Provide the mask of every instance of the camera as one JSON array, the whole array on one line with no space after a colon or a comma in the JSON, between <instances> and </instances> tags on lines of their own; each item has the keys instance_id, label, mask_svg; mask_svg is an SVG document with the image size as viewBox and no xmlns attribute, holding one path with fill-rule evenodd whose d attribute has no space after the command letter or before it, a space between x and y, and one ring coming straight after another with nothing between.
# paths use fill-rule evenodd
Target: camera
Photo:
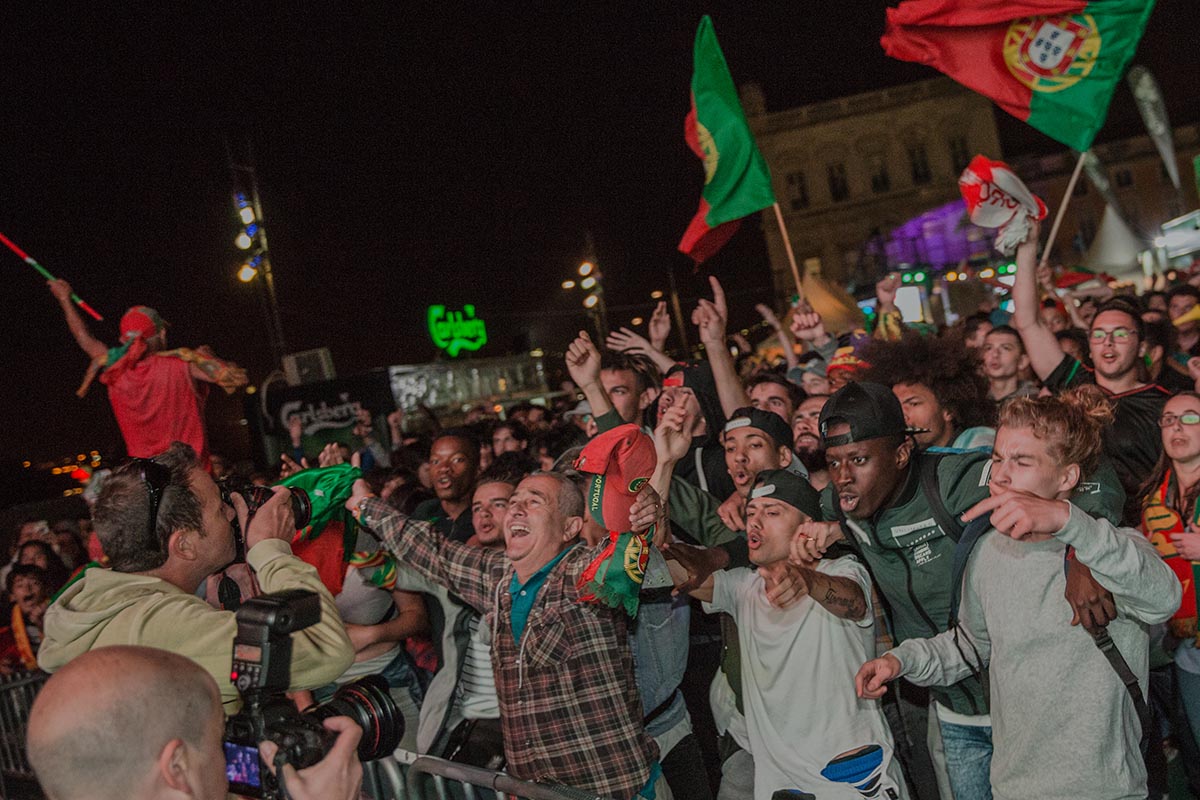
<instances>
[{"instance_id":1,"label":"camera","mask_svg":"<svg viewBox=\"0 0 1200 800\"><path fill-rule=\"evenodd\" d=\"M249 509L246 522L247 528L256 511L274 496L274 492L268 487L255 485L243 480L227 479L220 484L221 495L224 502L232 507L232 495L241 496ZM292 511L294 516L296 529L301 530L310 524L312 516L312 504L307 492L300 488L288 487ZM235 563L244 562L246 552L245 535L236 516L232 521L237 549Z\"/></svg>"},{"instance_id":2,"label":"camera","mask_svg":"<svg viewBox=\"0 0 1200 800\"><path fill-rule=\"evenodd\" d=\"M364 731L357 750L361 762L385 757L395 750L404 732L404 722L382 677L371 675L341 687L328 701L300 712L286 694L289 685L292 648L291 634L320 621L319 596L307 590L288 590L247 600L236 613L237 633L234 641L231 677L243 700L243 710L226 721L224 744L229 792L246 796L274 800L286 797L260 757L258 743L268 739L279 746L276 764L287 763L299 770L319 762L332 746L337 734L324 728L321 721L332 716L350 716Z\"/></svg>"}]
</instances>

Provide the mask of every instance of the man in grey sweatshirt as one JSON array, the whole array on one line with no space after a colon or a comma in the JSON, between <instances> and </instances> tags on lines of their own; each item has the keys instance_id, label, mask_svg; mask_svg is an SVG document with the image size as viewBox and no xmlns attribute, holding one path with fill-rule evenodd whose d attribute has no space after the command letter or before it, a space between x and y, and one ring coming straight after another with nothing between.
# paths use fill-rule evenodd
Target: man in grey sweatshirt
<instances>
[{"instance_id":1,"label":"man in grey sweatshirt","mask_svg":"<svg viewBox=\"0 0 1200 800\"><path fill-rule=\"evenodd\" d=\"M1148 625L1168 620L1180 602L1181 591L1171 583L1173 574L1142 535L1088 515L1069 503L1070 491L1099 459L1099 432L1094 424L1105 417L1086 399L1067 397L1015 399L1002 413L993 459L991 496L963 515L966 521L991 514L991 529L978 541L967 565L957 627L929 639L911 639L862 667L855 681L861 697L881 697L886 682L902 676L919 685L950 685L985 667L989 669L994 751L991 769L993 796L999 800L1145 799L1147 773L1139 749L1142 731L1131 697L1111 664L1084 628L1075 626L1061 600L1065 584L1065 558L1075 558L1091 569L1093 577L1115 596L1119 616L1106 629L1147 694Z\"/></svg>"}]
</instances>

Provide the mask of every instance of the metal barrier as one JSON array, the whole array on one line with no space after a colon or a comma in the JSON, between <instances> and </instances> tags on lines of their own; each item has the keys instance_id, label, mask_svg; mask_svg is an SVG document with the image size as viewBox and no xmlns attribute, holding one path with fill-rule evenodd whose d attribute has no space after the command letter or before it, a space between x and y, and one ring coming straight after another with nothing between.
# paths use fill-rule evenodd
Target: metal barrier
<instances>
[{"instance_id":1,"label":"metal barrier","mask_svg":"<svg viewBox=\"0 0 1200 800\"><path fill-rule=\"evenodd\" d=\"M364 765L364 789L376 800L611 800L576 788L540 784L519 780L506 774L434 757L398 750L393 757Z\"/></svg>"},{"instance_id":2,"label":"metal barrier","mask_svg":"<svg viewBox=\"0 0 1200 800\"><path fill-rule=\"evenodd\" d=\"M10 797L9 788L13 783L25 787L36 786L36 780L26 756L25 740L28 717L35 696L50 676L40 671L0 677L0 797Z\"/></svg>"}]
</instances>

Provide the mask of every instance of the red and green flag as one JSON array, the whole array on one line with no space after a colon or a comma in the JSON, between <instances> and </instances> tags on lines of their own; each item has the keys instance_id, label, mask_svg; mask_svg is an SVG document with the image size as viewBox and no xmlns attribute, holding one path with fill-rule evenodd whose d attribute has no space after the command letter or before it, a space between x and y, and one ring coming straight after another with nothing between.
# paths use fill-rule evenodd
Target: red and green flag
<instances>
[{"instance_id":1,"label":"red and green flag","mask_svg":"<svg viewBox=\"0 0 1200 800\"><path fill-rule=\"evenodd\" d=\"M698 264L715 254L737 230L742 218L775 203L767 165L756 145L742 109L734 83L716 37L711 19L705 15L700 22L694 46L694 70L691 85L692 106L685 120L685 138L688 145L704 163L705 182L698 210L679 244L679 250L688 255Z\"/></svg>"},{"instance_id":2,"label":"red and green flag","mask_svg":"<svg viewBox=\"0 0 1200 800\"><path fill-rule=\"evenodd\" d=\"M887 24L881 43L888 56L932 66L965 86L994 100L1001 108L1063 144L1080 151L1087 150L1104 122L1116 83L1121 80L1141 38L1154 0L908 0L887 11Z\"/></svg>"}]
</instances>

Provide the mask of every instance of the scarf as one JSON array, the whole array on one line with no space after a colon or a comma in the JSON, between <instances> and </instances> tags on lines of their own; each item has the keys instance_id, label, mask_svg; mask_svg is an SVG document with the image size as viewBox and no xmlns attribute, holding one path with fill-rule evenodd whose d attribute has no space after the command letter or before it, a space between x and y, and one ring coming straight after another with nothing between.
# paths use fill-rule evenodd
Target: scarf
<instances>
[{"instance_id":1,"label":"scarf","mask_svg":"<svg viewBox=\"0 0 1200 800\"><path fill-rule=\"evenodd\" d=\"M1200 634L1197 623L1197 603L1195 582L1200 576L1200 562L1187 561L1179 554L1169 536L1172 533L1183 532L1185 528L1180 514L1172 507L1171 502L1179 493L1172 471L1168 469L1159 488L1147 498L1142 515L1142 531L1174 572L1183 586L1183 595L1180 607L1169 623L1170 632L1178 639L1194 639L1200 647ZM1193 523L1200 523L1200 504L1193 511Z\"/></svg>"},{"instance_id":2,"label":"scarf","mask_svg":"<svg viewBox=\"0 0 1200 800\"><path fill-rule=\"evenodd\" d=\"M18 652L24 667L28 670L33 671L38 669L38 664L26 628L22 612L18 607L14 606L12 610L12 624L11 628Z\"/></svg>"}]
</instances>

